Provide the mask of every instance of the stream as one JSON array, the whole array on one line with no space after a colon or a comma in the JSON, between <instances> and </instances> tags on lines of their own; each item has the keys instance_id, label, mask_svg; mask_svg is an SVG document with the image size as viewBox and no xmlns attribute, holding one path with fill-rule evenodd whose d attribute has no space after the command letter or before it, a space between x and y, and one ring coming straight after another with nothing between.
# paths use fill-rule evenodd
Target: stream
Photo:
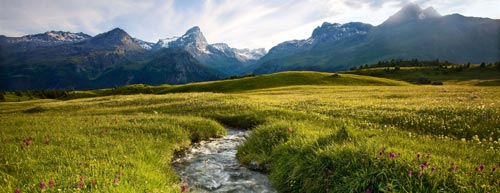
<instances>
[{"instance_id":1,"label":"stream","mask_svg":"<svg viewBox=\"0 0 500 193\"><path fill-rule=\"evenodd\" d=\"M236 158L237 146L243 142L250 131L238 130L229 128L226 136L222 138L217 138L194 144L186 153L185 155L173 162L173 166L179 175L187 185L189 192L249 192L267 193L276 192L268 180L267 176L258 172L249 170L241 165Z\"/></svg>"}]
</instances>

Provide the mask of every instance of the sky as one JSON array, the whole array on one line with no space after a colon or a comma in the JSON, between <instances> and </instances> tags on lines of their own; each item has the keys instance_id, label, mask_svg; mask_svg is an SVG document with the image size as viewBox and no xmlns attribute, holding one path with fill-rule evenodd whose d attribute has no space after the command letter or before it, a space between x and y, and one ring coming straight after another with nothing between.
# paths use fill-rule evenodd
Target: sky
<instances>
[{"instance_id":1,"label":"sky","mask_svg":"<svg viewBox=\"0 0 500 193\"><path fill-rule=\"evenodd\" d=\"M0 34L13 37L46 32L53 30L60 31L83 32L93 36L110 30L117 27L124 29L133 37L155 43L159 39L183 35L190 27L199 26L209 43L224 42L235 48L264 48L268 50L275 45L284 41L296 39L307 39L315 28L324 22L335 23L345 23L355 21L378 25L395 13L403 6L410 2L418 4L423 8L431 6L443 15L458 13L466 16L485 17L500 19L500 0L139 0L0 0Z\"/></svg>"}]
</instances>

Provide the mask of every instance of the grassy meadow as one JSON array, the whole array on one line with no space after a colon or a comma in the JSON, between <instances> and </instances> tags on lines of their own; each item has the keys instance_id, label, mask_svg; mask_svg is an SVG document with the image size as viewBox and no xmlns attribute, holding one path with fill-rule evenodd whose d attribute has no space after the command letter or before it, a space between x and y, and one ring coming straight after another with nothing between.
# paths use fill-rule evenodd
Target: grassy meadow
<instances>
[{"instance_id":1,"label":"grassy meadow","mask_svg":"<svg viewBox=\"0 0 500 193\"><path fill-rule=\"evenodd\" d=\"M196 141L225 135L224 126L252 129L252 133L244 144L238 148L237 158L244 164L253 165L259 170L268 174L272 184L280 192L500 192L500 87L466 86L462 85L420 86L392 80L354 75L303 72L271 74L266 78L278 80L271 83L251 77L242 79L174 86L151 87L153 94L135 94L100 96L98 91L74 91L80 96L70 100L53 100L45 99L0 103L0 192L70 192L180 192L183 185L169 164L178 153ZM291 84L294 77L301 84Z\"/></svg>"}]
</instances>

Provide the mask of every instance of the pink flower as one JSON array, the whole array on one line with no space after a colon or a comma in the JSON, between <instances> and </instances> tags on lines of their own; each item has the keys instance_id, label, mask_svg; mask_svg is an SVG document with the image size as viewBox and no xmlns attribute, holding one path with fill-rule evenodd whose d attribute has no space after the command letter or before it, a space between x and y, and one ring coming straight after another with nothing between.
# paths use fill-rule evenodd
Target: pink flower
<instances>
[{"instance_id":1,"label":"pink flower","mask_svg":"<svg viewBox=\"0 0 500 193\"><path fill-rule=\"evenodd\" d=\"M366 189L365 192L366 193L371 193L371 190L370 189Z\"/></svg>"},{"instance_id":2,"label":"pink flower","mask_svg":"<svg viewBox=\"0 0 500 193\"><path fill-rule=\"evenodd\" d=\"M413 171L412 170L408 170L407 174L408 172L408 176L410 176L411 178L412 174Z\"/></svg>"},{"instance_id":3,"label":"pink flower","mask_svg":"<svg viewBox=\"0 0 500 193\"><path fill-rule=\"evenodd\" d=\"M118 179L116 178L114 178L114 184L118 184Z\"/></svg>"},{"instance_id":4,"label":"pink flower","mask_svg":"<svg viewBox=\"0 0 500 193\"><path fill-rule=\"evenodd\" d=\"M186 185L182 185L181 188L181 192L185 192L187 190L187 186Z\"/></svg>"},{"instance_id":5,"label":"pink flower","mask_svg":"<svg viewBox=\"0 0 500 193\"><path fill-rule=\"evenodd\" d=\"M85 181L85 177L83 176L80 177L81 182L84 182Z\"/></svg>"},{"instance_id":6,"label":"pink flower","mask_svg":"<svg viewBox=\"0 0 500 193\"><path fill-rule=\"evenodd\" d=\"M492 172L495 172L497 168L495 167L493 167L492 170Z\"/></svg>"},{"instance_id":7,"label":"pink flower","mask_svg":"<svg viewBox=\"0 0 500 193\"><path fill-rule=\"evenodd\" d=\"M83 183L82 182L78 182L77 187L79 189L83 187Z\"/></svg>"},{"instance_id":8,"label":"pink flower","mask_svg":"<svg viewBox=\"0 0 500 193\"><path fill-rule=\"evenodd\" d=\"M427 153L426 156L427 159L429 159L431 155L429 154L431 153Z\"/></svg>"},{"instance_id":9,"label":"pink flower","mask_svg":"<svg viewBox=\"0 0 500 193\"><path fill-rule=\"evenodd\" d=\"M93 179L91 179L91 183L94 184L95 184L95 180Z\"/></svg>"},{"instance_id":10,"label":"pink flower","mask_svg":"<svg viewBox=\"0 0 500 193\"><path fill-rule=\"evenodd\" d=\"M480 165L479 167L480 171L483 171L485 167L484 165Z\"/></svg>"},{"instance_id":11,"label":"pink flower","mask_svg":"<svg viewBox=\"0 0 500 193\"><path fill-rule=\"evenodd\" d=\"M30 144L30 141L28 140L23 140L24 144L27 146L31 145Z\"/></svg>"},{"instance_id":12,"label":"pink flower","mask_svg":"<svg viewBox=\"0 0 500 193\"><path fill-rule=\"evenodd\" d=\"M435 167L432 167L431 170L431 172L435 171Z\"/></svg>"},{"instance_id":13,"label":"pink flower","mask_svg":"<svg viewBox=\"0 0 500 193\"><path fill-rule=\"evenodd\" d=\"M420 153L417 153L416 155L418 160L419 159L420 159L421 156Z\"/></svg>"},{"instance_id":14,"label":"pink flower","mask_svg":"<svg viewBox=\"0 0 500 193\"><path fill-rule=\"evenodd\" d=\"M379 152L379 156L381 156L385 154L384 150L383 150Z\"/></svg>"},{"instance_id":15,"label":"pink flower","mask_svg":"<svg viewBox=\"0 0 500 193\"><path fill-rule=\"evenodd\" d=\"M392 160L393 159L395 158L395 154L391 152L390 154L389 152L389 156Z\"/></svg>"},{"instance_id":16,"label":"pink flower","mask_svg":"<svg viewBox=\"0 0 500 193\"><path fill-rule=\"evenodd\" d=\"M41 189L44 189L46 186L45 182L41 181L40 184L39 184Z\"/></svg>"},{"instance_id":17,"label":"pink flower","mask_svg":"<svg viewBox=\"0 0 500 193\"><path fill-rule=\"evenodd\" d=\"M45 144L49 145L49 140L48 136L45 136Z\"/></svg>"},{"instance_id":18,"label":"pink flower","mask_svg":"<svg viewBox=\"0 0 500 193\"><path fill-rule=\"evenodd\" d=\"M16 189L15 192L16 193L21 193L20 189Z\"/></svg>"},{"instance_id":19,"label":"pink flower","mask_svg":"<svg viewBox=\"0 0 500 193\"><path fill-rule=\"evenodd\" d=\"M29 138L29 141L33 141L33 137L31 135Z\"/></svg>"},{"instance_id":20,"label":"pink flower","mask_svg":"<svg viewBox=\"0 0 500 193\"><path fill-rule=\"evenodd\" d=\"M450 169L450 172L453 173L454 173L457 168L456 166L452 166Z\"/></svg>"},{"instance_id":21,"label":"pink flower","mask_svg":"<svg viewBox=\"0 0 500 193\"><path fill-rule=\"evenodd\" d=\"M55 184L53 180L50 180L49 183L49 187L53 187Z\"/></svg>"}]
</instances>

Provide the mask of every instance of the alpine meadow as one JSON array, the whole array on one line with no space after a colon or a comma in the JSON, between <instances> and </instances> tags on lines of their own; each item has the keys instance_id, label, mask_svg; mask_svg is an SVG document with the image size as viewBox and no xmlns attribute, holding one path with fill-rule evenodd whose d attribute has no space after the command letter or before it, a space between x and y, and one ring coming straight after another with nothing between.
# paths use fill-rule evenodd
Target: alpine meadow
<instances>
[{"instance_id":1,"label":"alpine meadow","mask_svg":"<svg viewBox=\"0 0 500 193\"><path fill-rule=\"evenodd\" d=\"M176 27L193 26L183 36L159 39L156 44L133 37L120 28L95 35L60 31L53 31L16 37L0 36L0 182L0 192L12 193L37 192L134 192L156 193L163 192L301 192L313 193L346 192L361 193L390 192L473 192L492 193L500 191L500 20L480 17L471 17L458 14L441 15L431 5L447 11L461 10L468 1L462 0L450 5L434 0L422 1L423 9L417 4L399 0L349 2L341 0L327 1L291 1L284 4L273 1L241 1L238 5L227 1L176 1L139 3L131 1L84 4L60 2L40 9L47 16L14 14L17 19L0 14L0 33L16 36L15 31L31 33L39 24L66 29L88 31L94 34L104 26L119 26L145 37L152 29L136 29L138 24L147 25L151 16ZM304 25L329 7L338 7L338 16L351 20L372 15L376 20L380 10L396 10L394 16L385 15L374 25L359 22L337 23L320 22L308 39L283 41L277 35L290 36L277 27L258 19L278 17L286 27L295 16L282 17L283 12L294 11L302 17ZM235 29L234 21L260 23L246 29L257 35L273 29L275 46L268 49L234 48L225 43L209 43L200 28L207 28L209 33L220 34L212 25L227 25L216 29L228 31L227 37L212 38L217 42L244 32ZM34 1L22 0L18 4L1 2L0 12L11 13L33 6ZM497 2L485 0L469 5L476 10L481 7L486 15ZM88 14L85 21L66 9L82 6L78 14ZM199 18L208 13L216 19ZM235 40L246 42L248 38L260 39L253 36ZM52 18L59 18L59 25L53 25ZM117 8L109 13L102 11L111 7ZM347 11L356 13L358 8L360 13L353 17ZM34 23L25 18L39 19ZM104 19L99 16L114 16Z\"/></svg>"}]
</instances>

